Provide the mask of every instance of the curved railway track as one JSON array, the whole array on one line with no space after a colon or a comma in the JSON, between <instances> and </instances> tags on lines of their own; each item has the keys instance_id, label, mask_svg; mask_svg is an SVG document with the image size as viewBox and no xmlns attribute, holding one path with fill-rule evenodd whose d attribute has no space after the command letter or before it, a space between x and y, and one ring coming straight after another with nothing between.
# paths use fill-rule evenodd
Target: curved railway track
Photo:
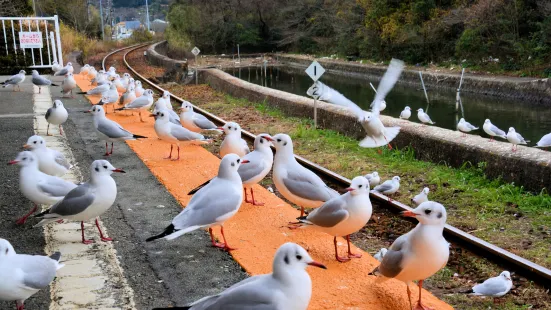
<instances>
[{"instance_id":1,"label":"curved railway track","mask_svg":"<svg viewBox=\"0 0 551 310\"><path fill-rule=\"evenodd\" d=\"M456 243L482 257L498 264L505 266L531 280L539 283L545 287L551 288L551 270L519 256L474 236L450 225L446 225L444 231L445 237L449 240ZM335 187L342 188L348 187L351 180L342 176L337 173L316 164L300 156L295 155L296 159L303 165L313 171L329 183ZM122 58L125 66L136 78L147 84L156 91L161 93L165 90L140 74L130 65L126 59L127 55L135 50L151 44L150 42L143 44L138 44L115 50L106 55L102 62L103 69L105 70L107 59L112 56L119 53L124 53ZM402 211L413 210L410 207L395 200L389 201L387 196L381 194L371 192L371 198L380 206L395 211ZM225 120L194 105L194 111L204 115L213 122L219 125L226 124ZM254 140L255 134L242 129L242 137L250 142ZM181 103L185 100L172 94L171 97L177 102Z\"/></svg>"}]
</instances>

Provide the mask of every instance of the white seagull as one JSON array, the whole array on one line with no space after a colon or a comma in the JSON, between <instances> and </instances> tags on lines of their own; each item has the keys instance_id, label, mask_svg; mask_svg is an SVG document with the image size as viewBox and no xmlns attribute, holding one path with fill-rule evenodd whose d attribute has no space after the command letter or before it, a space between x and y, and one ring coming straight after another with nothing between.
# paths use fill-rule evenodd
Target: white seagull
<instances>
[{"instance_id":1,"label":"white seagull","mask_svg":"<svg viewBox=\"0 0 551 310\"><path fill-rule=\"evenodd\" d=\"M494 303L496 303L497 297L501 297L507 294L511 289L513 285L512 279L509 271L503 271L499 276L490 278L484 281L483 283L475 285L472 289L471 295L480 296L485 296L494 297Z\"/></svg>"},{"instance_id":2,"label":"white seagull","mask_svg":"<svg viewBox=\"0 0 551 310\"><path fill-rule=\"evenodd\" d=\"M370 174L366 174L365 177L369 182L370 187L372 188L380 184L381 180L381 179L377 171L375 171Z\"/></svg>"},{"instance_id":3,"label":"white seagull","mask_svg":"<svg viewBox=\"0 0 551 310\"><path fill-rule=\"evenodd\" d=\"M104 106L109 105L113 105L113 113L115 113L115 109L114 105L119 101L119 94L115 85L111 83L109 90L105 91L107 92L102 93L102 97L98 103L98 105L102 105Z\"/></svg>"},{"instance_id":4,"label":"white seagull","mask_svg":"<svg viewBox=\"0 0 551 310\"><path fill-rule=\"evenodd\" d=\"M85 92L78 92L78 94L95 95L101 95L108 91L110 88L112 84L111 82L106 82L108 83L105 83L96 87Z\"/></svg>"},{"instance_id":5,"label":"white seagull","mask_svg":"<svg viewBox=\"0 0 551 310\"><path fill-rule=\"evenodd\" d=\"M197 310L224 309L293 310L307 310L312 294L312 285L311 278L304 268L311 266L327 269L324 265L313 260L305 249L295 243L284 243L276 252L273 263L273 272L269 274L257 275L241 281L222 292L218 294L202 298L181 309ZM160 310L169 310L175 308L156 308Z\"/></svg>"},{"instance_id":6,"label":"white seagull","mask_svg":"<svg viewBox=\"0 0 551 310\"><path fill-rule=\"evenodd\" d=\"M39 166L39 170L49 175L56 176L61 176L65 174L72 166L66 159L64 155L58 151L53 149L48 148L44 139L41 136L36 135L29 137L29 138L24 146L24 148L30 149L36 156L38 160Z\"/></svg>"},{"instance_id":7,"label":"white seagull","mask_svg":"<svg viewBox=\"0 0 551 310\"><path fill-rule=\"evenodd\" d=\"M74 69L71 62L68 62L66 66L62 68L53 75L56 76L62 76L66 75L70 73L73 73Z\"/></svg>"},{"instance_id":8,"label":"white seagull","mask_svg":"<svg viewBox=\"0 0 551 310\"><path fill-rule=\"evenodd\" d=\"M179 108L180 114L180 118L182 125L189 130L196 132L200 132L204 130L214 130L218 128L214 123L207 119L204 115L200 114L194 112L192 104L186 101L184 101L180 109Z\"/></svg>"},{"instance_id":9,"label":"white seagull","mask_svg":"<svg viewBox=\"0 0 551 310\"><path fill-rule=\"evenodd\" d=\"M551 145L551 133L545 135L538 141L536 146L535 147L541 148L550 147Z\"/></svg>"},{"instance_id":10,"label":"white seagull","mask_svg":"<svg viewBox=\"0 0 551 310\"><path fill-rule=\"evenodd\" d=\"M423 123L423 127L424 126L427 124L434 124L436 123L432 121L427 113L426 114L422 108L420 108L417 110L418 114L417 115L419 120Z\"/></svg>"},{"instance_id":11,"label":"white seagull","mask_svg":"<svg viewBox=\"0 0 551 310\"><path fill-rule=\"evenodd\" d=\"M137 98L142 96L145 91L142 86L142 85L141 81L137 80L139 81L135 81L135 86L136 84L135 90L135 94Z\"/></svg>"},{"instance_id":12,"label":"white seagull","mask_svg":"<svg viewBox=\"0 0 551 310\"><path fill-rule=\"evenodd\" d=\"M384 257L388 251L386 248L381 248L373 257L381 263Z\"/></svg>"},{"instance_id":13,"label":"white seagull","mask_svg":"<svg viewBox=\"0 0 551 310\"><path fill-rule=\"evenodd\" d=\"M139 112L140 120L141 122L145 122L142 118L142 113L141 115L142 110L146 110L150 108L152 105L154 101L153 95L153 91L149 89L147 89L143 94L143 95L137 98L133 101L125 105L124 107L116 109L117 110L138 110Z\"/></svg>"},{"instance_id":14,"label":"white seagull","mask_svg":"<svg viewBox=\"0 0 551 310\"><path fill-rule=\"evenodd\" d=\"M377 186L373 189L376 193L377 192L387 195L395 194L399 189L400 187L400 178L399 176L395 176L390 180L388 180ZM393 201L392 200L389 196L388 199L389 201Z\"/></svg>"},{"instance_id":15,"label":"white seagull","mask_svg":"<svg viewBox=\"0 0 551 310\"><path fill-rule=\"evenodd\" d=\"M59 128L60 135L63 135L62 124L66 121L68 117L68 113L63 104L60 100L54 100L52 107L48 109L45 115L45 119L46 119L48 124L47 127L47 135L49 135L49 128L50 124L57 125Z\"/></svg>"},{"instance_id":16,"label":"white seagull","mask_svg":"<svg viewBox=\"0 0 551 310\"><path fill-rule=\"evenodd\" d=\"M464 118L461 118L458 123L457 126L457 130L462 132L464 137L465 136L467 135L464 133L468 133L474 130L478 130L480 128L474 126L468 122L466 122Z\"/></svg>"},{"instance_id":17,"label":"white seagull","mask_svg":"<svg viewBox=\"0 0 551 310\"><path fill-rule=\"evenodd\" d=\"M40 76L37 70L32 70L32 83L39 88L39 95L41 92L41 87L46 86L60 86L58 85L53 83L48 79L44 77Z\"/></svg>"},{"instance_id":18,"label":"white seagull","mask_svg":"<svg viewBox=\"0 0 551 310\"><path fill-rule=\"evenodd\" d=\"M103 156L110 156L113 152L113 142L118 141L132 140L142 138L146 138L148 137L133 134L126 130L121 126L117 123L113 121L106 118L104 109L100 106L94 105L88 112L93 115L93 120L94 128L99 139L105 142L106 152ZM111 150L112 151L108 152L108 142L111 142Z\"/></svg>"},{"instance_id":19,"label":"white seagull","mask_svg":"<svg viewBox=\"0 0 551 310\"><path fill-rule=\"evenodd\" d=\"M36 211L39 204L51 205L59 201L73 189L77 186L73 183L66 181L58 177L49 175L39 171L39 163L37 158L31 151L25 151L18 154L17 158L9 162L9 165L17 164L21 167L19 175L19 187L22 193L25 197L33 202L34 206L29 213L16 221L18 225L24 224L29 216Z\"/></svg>"},{"instance_id":20,"label":"white seagull","mask_svg":"<svg viewBox=\"0 0 551 310\"><path fill-rule=\"evenodd\" d=\"M60 201L47 210L35 216L43 219L34 227L38 227L62 219L81 222L81 229L82 243L86 244L93 243L93 240L86 240L84 234L84 226L83 222L94 219L102 241L112 241L112 239L104 236L98 222L98 217L107 211L114 203L117 195L117 188L116 183L111 176L112 172L126 173L121 169L115 168L107 160L96 160L91 164L90 171L91 177L90 181L81 184L72 190Z\"/></svg>"},{"instance_id":21,"label":"white seagull","mask_svg":"<svg viewBox=\"0 0 551 310\"><path fill-rule=\"evenodd\" d=\"M411 108L408 106L406 106L402 112L400 114L399 118L401 119L408 120L411 116Z\"/></svg>"},{"instance_id":22,"label":"white seagull","mask_svg":"<svg viewBox=\"0 0 551 310\"><path fill-rule=\"evenodd\" d=\"M152 241L161 238L171 240L192 231L199 229L208 227L212 245L219 248L229 251L234 250L228 244L224 234L223 223L237 213L241 205L243 199L242 182L237 170L241 164L246 164L247 160L241 160L237 154L228 154L221 161L218 172L218 175L196 193L182 212L173 219L171 224L160 234L149 238L145 241ZM216 243L212 231L212 226L220 226L224 243Z\"/></svg>"},{"instance_id":23,"label":"white seagull","mask_svg":"<svg viewBox=\"0 0 551 310\"><path fill-rule=\"evenodd\" d=\"M0 273L3 279L0 283L0 300L9 301L15 301L18 310L24 310L24 301L42 289L47 289L51 282L55 279L57 270L65 266L59 263L61 256L61 252L56 252L49 257L37 255L33 255L17 254L11 244L6 239L0 239Z\"/></svg>"},{"instance_id":24,"label":"white seagull","mask_svg":"<svg viewBox=\"0 0 551 310\"><path fill-rule=\"evenodd\" d=\"M61 70L62 68L57 61L53 61L52 66L52 71L55 73Z\"/></svg>"},{"instance_id":25,"label":"white seagull","mask_svg":"<svg viewBox=\"0 0 551 310\"><path fill-rule=\"evenodd\" d=\"M242 157L249 153L250 151L246 141L241 138L241 128L238 123L232 122L228 122L222 127L218 127L218 129L224 131L225 137L220 147L220 157L223 157L228 154L232 153Z\"/></svg>"},{"instance_id":26,"label":"white seagull","mask_svg":"<svg viewBox=\"0 0 551 310\"><path fill-rule=\"evenodd\" d=\"M150 116L156 118L154 128L157 135L161 140L166 141L170 143L170 155L165 159L171 159L172 157L173 144L177 144L178 153L178 157L172 160L180 160L180 143L204 144L212 142L211 140L198 133L190 131L180 125L176 125L170 122L168 111L167 109L163 109Z\"/></svg>"},{"instance_id":27,"label":"white seagull","mask_svg":"<svg viewBox=\"0 0 551 310\"><path fill-rule=\"evenodd\" d=\"M15 86L19 87L18 88L18 91L20 91L20 84L24 82L26 75L25 77L26 72L24 70L20 70L18 74L12 76L8 79L1 83L3 88L8 87L6 86L12 85L13 87L13 89L11 90L15 91Z\"/></svg>"},{"instance_id":28,"label":"white seagull","mask_svg":"<svg viewBox=\"0 0 551 310\"><path fill-rule=\"evenodd\" d=\"M297 205L301 208L301 212L300 217L304 216L304 208L316 208L335 197L339 197L339 193L327 186L318 175L298 163L295 158L293 151L293 144L291 138L285 134L278 134L272 137L272 142L277 150L274 159L273 174L272 178L277 189L287 200Z\"/></svg>"},{"instance_id":29,"label":"white seagull","mask_svg":"<svg viewBox=\"0 0 551 310\"><path fill-rule=\"evenodd\" d=\"M411 294L408 283L412 281L419 280L418 284L419 288L419 297L417 305L415 309L430 309L422 305L421 291L424 280L437 272L446 265L449 257L449 247L448 243L443 236L443 232L447 216L445 207L438 203L429 201L423 203L413 210L403 212L404 216L415 218L420 222L415 228L406 234L397 238L388 250L381 263L370 275L382 276L376 282L381 282L393 278L402 281L406 283L408 298L411 306Z\"/></svg>"},{"instance_id":30,"label":"white seagull","mask_svg":"<svg viewBox=\"0 0 551 310\"><path fill-rule=\"evenodd\" d=\"M134 85L129 85L126 92L120 97L119 104L123 106L135 100L136 98Z\"/></svg>"},{"instance_id":31,"label":"white seagull","mask_svg":"<svg viewBox=\"0 0 551 310\"><path fill-rule=\"evenodd\" d=\"M415 206L417 206L424 202L428 201L428 195L430 191L431 190L427 187L424 187L422 191L413 198L411 200Z\"/></svg>"},{"instance_id":32,"label":"white seagull","mask_svg":"<svg viewBox=\"0 0 551 310\"><path fill-rule=\"evenodd\" d=\"M365 226L371 217L372 213L372 205L369 196L369 182L364 176L357 176L352 181L346 193L340 196L332 198L321 206L305 216L298 218L299 222L298 227L311 226L334 237L335 259L340 262L346 262L351 260L351 258L360 258L362 254L355 254L351 252L350 243L350 234L355 233ZM345 237L348 245L347 257L339 257L337 245L337 237Z\"/></svg>"},{"instance_id":33,"label":"white seagull","mask_svg":"<svg viewBox=\"0 0 551 310\"><path fill-rule=\"evenodd\" d=\"M519 133L517 133L513 127L510 127L508 132L507 135L507 139L511 144L512 142L513 146L512 151L516 153L517 149L518 144L522 144L525 145L529 142L531 142L529 140L525 140Z\"/></svg>"},{"instance_id":34,"label":"white seagull","mask_svg":"<svg viewBox=\"0 0 551 310\"><path fill-rule=\"evenodd\" d=\"M507 139L506 133L504 131L493 125L489 119L486 119L483 126L483 130L490 136L490 142L493 141L493 137L496 136L505 139Z\"/></svg>"},{"instance_id":35,"label":"white seagull","mask_svg":"<svg viewBox=\"0 0 551 310\"><path fill-rule=\"evenodd\" d=\"M73 73L68 73L62 82L61 86L62 90L61 91L64 97L70 94L70 98L74 98L73 94L73 90L77 85L73 75Z\"/></svg>"}]
</instances>

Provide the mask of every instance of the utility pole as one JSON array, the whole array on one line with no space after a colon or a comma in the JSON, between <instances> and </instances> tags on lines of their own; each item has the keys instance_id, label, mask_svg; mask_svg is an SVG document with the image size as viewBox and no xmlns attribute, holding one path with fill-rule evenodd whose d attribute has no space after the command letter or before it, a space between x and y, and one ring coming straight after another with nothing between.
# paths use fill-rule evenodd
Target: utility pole
<instances>
[{"instance_id":1,"label":"utility pole","mask_svg":"<svg viewBox=\"0 0 551 310\"><path fill-rule=\"evenodd\" d=\"M103 13L102 0L99 0L100 6L100 14L101 22L102 36L102 40L105 40L104 35L104 24Z\"/></svg>"},{"instance_id":2,"label":"utility pole","mask_svg":"<svg viewBox=\"0 0 551 310\"><path fill-rule=\"evenodd\" d=\"M150 20L149 15L148 4L148 0L146 0L146 16L147 30L149 33L150 29Z\"/></svg>"}]
</instances>

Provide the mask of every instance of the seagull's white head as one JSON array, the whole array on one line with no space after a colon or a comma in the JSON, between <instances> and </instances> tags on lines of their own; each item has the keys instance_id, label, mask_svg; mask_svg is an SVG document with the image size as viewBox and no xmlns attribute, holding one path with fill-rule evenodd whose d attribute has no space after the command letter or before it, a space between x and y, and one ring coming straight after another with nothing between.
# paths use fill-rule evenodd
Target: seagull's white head
<instances>
[{"instance_id":1,"label":"seagull's white head","mask_svg":"<svg viewBox=\"0 0 551 310\"><path fill-rule=\"evenodd\" d=\"M108 72L113 72L113 74L116 70L112 65L108 70L110 71Z\"/></svg>"},{"instance_id":2,"label":"seagull's white head","mask_svg":"<svg viewBox=\"0 0 551 310\"><path fill-rule=\"evenodd\" d=\"M421 191L426 195L428 195L430 191L431 190L427 187L426 187Z\"/></svg>"},{"instance_id":3,"label":"seagull's white head","mask_svg":"<svg viewBox=\"0 0 551 310\"><path fill-rule=\"evenodd\" d=\"M111 175L113 172L126 173L124 170L113 167L109 161L105 160L95 160L91 165L91 174L92 178L103 175Z\"/></svg>"},{"instance_id":4,"label":"seagull's white head","mask_svg":"<svg viewBox=\"0 0 551 310\"><path fill-rule=\"evenodd\" d=\"M418 207L411 211L406 211L402 213L404 216L411 217L415 217L421 224L426 225L431 225L442 226L446 223L447 215L445 207L439 203L431 201L422 202Z\"/></svg>"},{"instance_id":5,"label":"seagull's white head","mask_svg":"<svg viewBox=\"0 0 551 310\"><path fill-rule=\"evenodd\" d=\"M294 274L293 270L303 270L309 266L315 266L323 269L327 269L324 265L313 260L305 249L298 245L297 244L288 242L279 247L275 255L273 263L273 276L280 279L285 279L292 278Z\"/></svg>"},{"instance_id":6,"label":"seagull's white head","mask_svg":"<svg viewBox=\"0 0 551 310\"><path fill-rule=\"evenodd\" d=\"M491 124L491 121L488 119L486 119L485 122L485 124Z\"/></svg>"},{"instance_id":7,"label":"seagull's white head","mask_svg":"<svg viewBox=\"0 0 551 310\"><path fill-rule=\"evenodd\" d=\"M161 124L168 123L170 120L169 114L166 108L164 107L160 107L157 111L157 107L156 107L154 112L151 116L155 118L156 122L158 122Z\"/></svg>"},{"instance_id":8,"label":"seagull's white head","mask_svg":"<svg viewBox=\"0 0 551 310\"><path fill-rule=\"evenodd\" d=\"M356 176L352 181L350 185L346 190L352 195L366 194L369 195L369 193L370 187L369 182L365 177L361 176Z\"/></svg>"},{"instance_id":9,"label":"seagull's white head","mask_svg":"<svg viewBox=\"0 0 551 310\"><path fill-rule=\"evenodd\" d=\"M364 119L361 121L368 122L369 122L375 118L375 117L372 112L369 112L365 111L364 115Z\"/></svg>"},{"instance_id":10,"label":"seagull's white head","mask_svg":"<svg viewBox=\"0 0 551 310\"><path fill-rule=\"evenodd\" d=\"M153 97L153 91L149 89L147 89L144 91L144 95L146 95L148 97Z\"/></svg>"},{"instance_id":11,"label":"seagull's white head","mask_svg":"<svg viewBox=\"0 0 551 310\"><path fill-rule=\"evenodd\" d=\"M508 131L508 132L515 133L516 132L514 128L512 127L510 127Z\"/></svg>"},{"instance_id":12,"label":"seagull's white head","mask_svg":"<svg viewBox=\"0 0 551 310\"><path fill-rule=\"evenodd\" d=\"M507 281L512 281L511 276L509 271L503 271L500 275L500 277L502 277Z\"/></svg>"},{"instance_id":13,"label":"seagull's white head","mask_svg":"<svg viewBox=\"0 0 551 310\"><path fill-rule=\"evenodd\" d=\"M52 107L54 108L63 107L63 103L59 100L55 100L53 103Z\"/></svg>"},{"instance_id":14,"label":"seagull's white head","mask_svg":"<svg viewBox=\"0 0 551 310\"><path fill-rule=\"evenodd\" d=\"M32 70L32 75L34 76L38 76L39 75L37 70Z\"/></svg>"},{"instance_id":15,"label":"seagull's white head","mask_svg":"<svg viewBox=\"0 0 551 310\"><path fill-rule=\"evenodd\" d=\"M72 67L72 63L70 62L68 62L67 65L68 67Z\"/></svg>"},{"instance_id":16,"label":"seagull's white head","mask_svg":"<svg viewBox=\"0 0 551 310\"><path fill-rule=\"evenodd\" d=\"M170 96L170 92L166 91L164 91L162 97L166 99L168 99Z\"/></svg>"},{"instance_id":17,"label":"seagull's white head","mask_svg":"<svg viewBox=\"0 0 551 310\"><path fill-rule=\"evenodd\" d=\"M102 107L98 105L94 105L88 112L92 114L95 117L101 117L101 116L105 117L105 111Z\"/></svg>"},{"instance_id":18,"label":"seagull's white head","mask_svg":"<svg viewBox=\"0 0 551 310\"><path fill-rule=\"evenodd\" d=\"M58 63L58 62L54 60L52 63L53 65L57 65Z\"/></svg>"},{"instance_id":19,"label":"seagull's white head","mask_svg":"<svg viewBox=\"0 0 551 310\"><path fill-rule=\"evenodd\" d=\"M135 84L140 87L142 86L142 85L141 81L137 80L136 82L135 80Z\"/></svg>"},{"instance_id":20,"label":"seagull's white head","mask_svg":"<svg viewBox=\"0 0 551 310\"><path fill-rule=\"evenodd\" d=\"M411 109L408 105L407 107L406 105L405 110L411 110Z\"/></svg>"},{"instance_id":21,"label":"seagull's white head","mask_svg":"<svg viewBox=\"0 0 551 310\"><path fill-rule=\"evenodd\" d=\"M459 123L464 123L465 121L464 117L463 119L462 117L459 121Z\"/></svg>"},{"instance_id":22,"label":"seagull's white head","mask_svg":"<svg viewBox=\"0 0 551 310\"><path fill-rule=\"evenodd\" d=\"M400 178L399 176L394 176L392 179L393 181L399 183L401 179Z\"/></svg>"},{"instance_id":23,"label":"seagull's white head","mask_svg":"<svg viewBox=\"0 0 551 310\"><path fill-rule=\"evenodd\" d=\"M184 101L181 106L180 108L180 112L185 112L183 113L193 111L193 107L190 102L186 101Z\"/></svg>"},{"instance_id":24,"label":"seagull's white head","mask_svg":"<svg viewBox=\"0 0 551 310\"><path fill-rule=\"evenodd\" d=\"M130 74L128 73L124 73L123 76L125 78L130 78Z\"/></svg>"},{"instance_id":25,"label":"seagull's white head","mask_svg":"<svg viewBox=\"0 0 551 310\"><path fill-rule=\"evenodd\" d=\"M233 175L239 177L237 171L240 165L249 163L249 160L243 160L236 154L231 153L224 156L221 161L219 166L218 177L223 178L227 178Z\"/></svg>"},{"instance_id":26,"label":"seagull's white head","mask_svg":"<svg viewBox=\"0 0 551 310\"><path fill-rule=\"evenodd\" d=\"M272 142L277 151L276 153L288 154L292 155L293 153L293 145L291 137L286 134L281 133L272 137Z\"/></svg>"},{"instance_id":27,"label":"seagull's white head","mask_svg":"<svg viewBox=\"0 0 551 310\"><path fill-rule=\"evenodd\" d=\"M381 248L379 252L381 255L381 257L384 257L388 251L388 249L386 248Z\"/></svg>"},{"instance_id":28,"label":"seagull's white head","mask_svg":"<svg viewBox=\"0 0 551 310\"><path fill-rule=\"evenodd\" d=\"M13 247L10 242L5 239L0 238L0 261L1 261L3 257L9 256L11 255L15 255L16 253Z\"/></svg>"},{"instance_id":29,"label":"seagull's white head","mask_svg":"<svg viewBox=\"0 0 551 310\"><path fill-rule=\"evenodd\" d=\"M234 122L227 122L223 127L219 127L218 129L223 130L226 135L241 135L241 129L240 125Z\"/></svg>"},{"instance_id":30,"label":"seagull's white head","mask_svg":"<svg viewBox=\"0 0 551 310\"><path fill-rule=\"evenodd\" d=\"M425 111L421 108L420 107L417 111L422 113L423 112Z\"/></svg>"},{"instance_id":31,"label":"seagull's white head","mask_svg":"<svg viewBox=\"0 0 551 310\"><path fill-rule=\"evenodd\" d=\"M29 137L26 144L25 143L24 148L27 148L32 150L41 148L45 148L46 146L45 140L40 136L36 135L32 135L34 136Z\"/></svg>"},{"instance_id":32,"label":"seagull's white head","mask_svg":"<svg viewBox=\"0 0 551 310\"><path fill-rule=\"evenodd\" d=\"M38 170L38 161L36 156L32 152L28 151L24 151L19 153L15 160L10 161L8 164L10 165L17 164L22 167L26 167L28 166L30 167L35 166Z\"/></svg>"},{"instance_id":33,"label":"seagull's white head","mask_svg":"<svg viewBox=\"0 0 551 310\"><path fill-rule=\"evenodd\" d=\"M84 66L85 68L89 68L91 66L89 64L85 64Z\"/></svg>"},{"instance_id":34,"label":"seagull's white head","mask_svg":"<svg viewBox=\"0 0 551 310\"><path fill-rule=\"evenodd\" d=\"M379 176L377 171L375 171L371 174L372 176L373 177L378 177Z\"/></svg>"},{"instance_id":35,"label":"seagull's white head","mask_svg":"<svg viewBox=\"0 0 551 310\"><path fill-rule=\"evenodd\" d=\"M19 74L21 74L25 75L26 73L26 71L24 70L20 70Z\"/></svg>"},{"instance_id":36,"label":"seagull's white head","mask_svg":"<svg viewBox=\"0 0 551 310\"><path fill-rule=\"evenodd\" d=\"M265 133L257 135L254 141L254 150L264 151L271 152L270 146L273 144L269 141L272 141L269 139L272 139L270 135Z\"/></svg>"}]
</instances>

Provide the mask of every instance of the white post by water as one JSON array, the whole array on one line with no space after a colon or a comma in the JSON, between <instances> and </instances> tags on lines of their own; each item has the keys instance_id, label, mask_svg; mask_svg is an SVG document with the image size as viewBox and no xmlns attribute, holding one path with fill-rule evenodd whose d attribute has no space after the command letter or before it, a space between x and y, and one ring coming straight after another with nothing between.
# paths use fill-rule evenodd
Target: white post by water
<instances>
[{"instance_id":1,"label":"white post by water","mask_svg":"<svg viewBox=\"0 0 551 310\"><path fill-rule=\"evenodd\" d=\"M57 44L58 60L58 64L63 67L64 66L63 61L62 53L62 49L60 37L59 24L59 20L58 15L54 15L55 21L54 19L55 24L56 38Z\"/></svg>"},{"instance_id":2,"label":"white post by water","mask_svg":"<svg viewBox=\"0 0 551 310\"><path fill-rule=\"evenodd\" d=\"M198 74L199 74L198 70L197 55L195 55L195 71L196 81L196 85L198 85Z\"/></svg>"}]
</instances>

